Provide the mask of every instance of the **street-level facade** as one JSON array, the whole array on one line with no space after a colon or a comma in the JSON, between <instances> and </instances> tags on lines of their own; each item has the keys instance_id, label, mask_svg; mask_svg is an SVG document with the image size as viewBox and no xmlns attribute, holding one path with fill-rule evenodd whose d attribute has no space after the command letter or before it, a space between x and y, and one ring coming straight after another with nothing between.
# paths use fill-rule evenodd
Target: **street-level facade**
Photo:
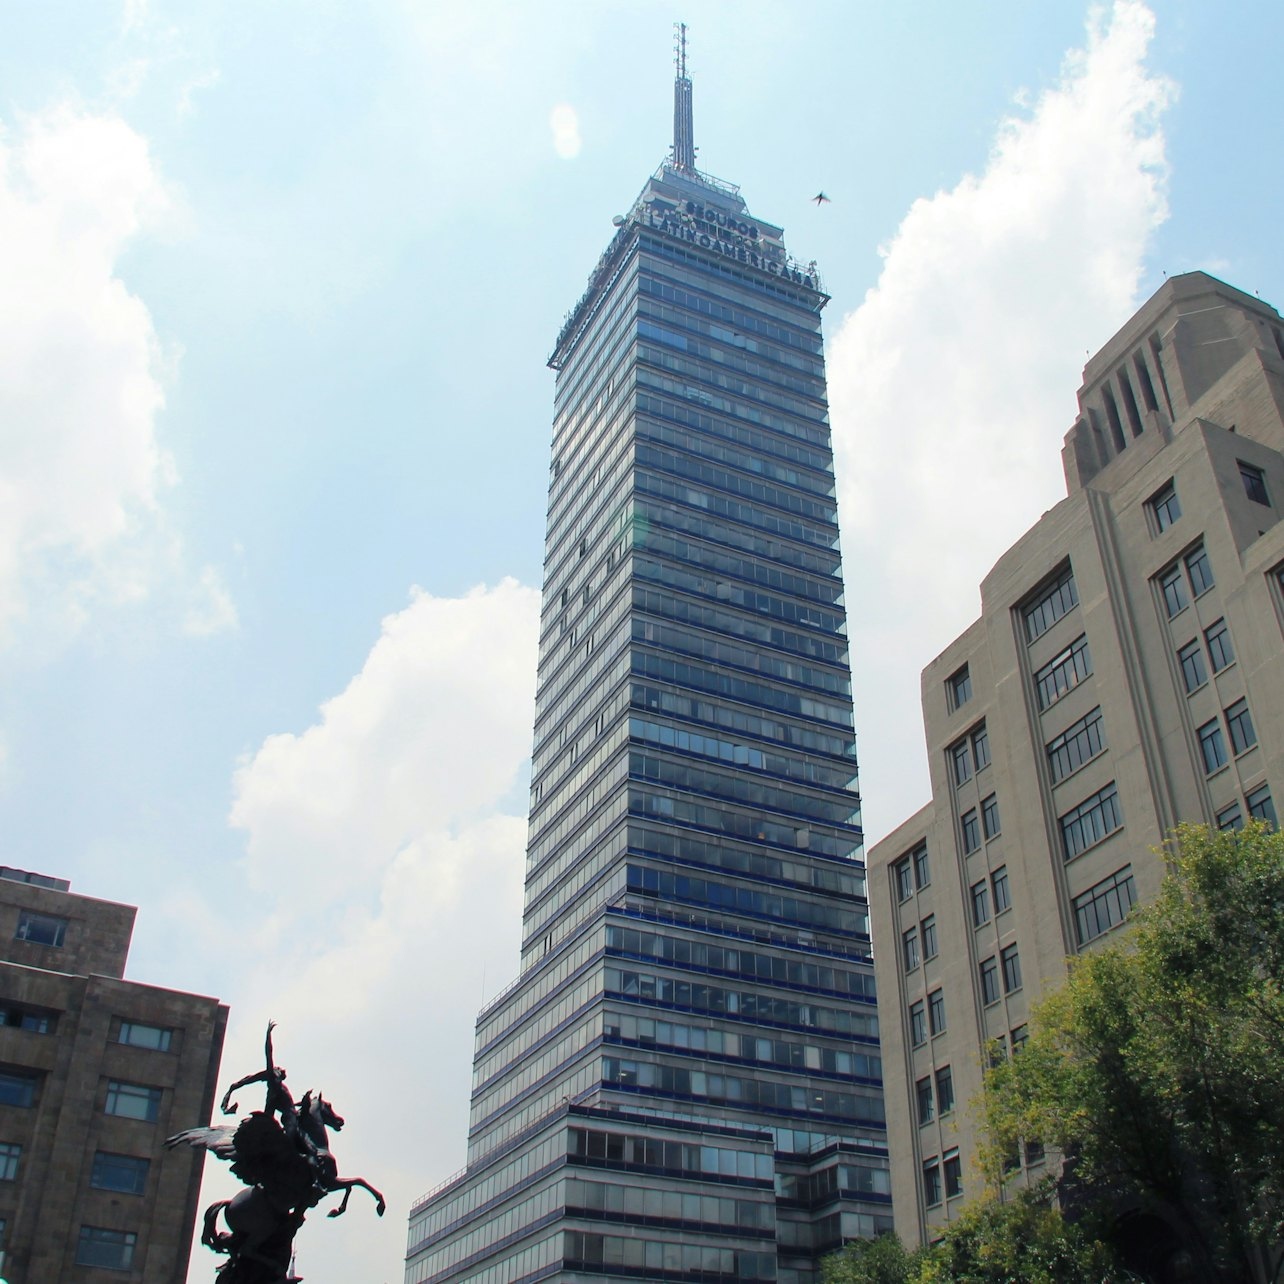
<instances>
[{"instance_id":1,"label":"street-level facade","mask_svg":"<svg viewBox=\"0 0 1284 1284\"><path fill-rule=\"evenodd\" d=\"M478 1016L467 1171L411 1209L406 1282L565 1280L814 1281L822 1252L892 1225L832 459L820 327L824 296L815 269L788 256L780 229L752 216L736 188L695 170L688 82L680 70L675 97L675 149L624 217L557 340L550 364L557 372L520 978Z\"/></svg>"},{"instance_id":2,"label":"street-level facade","mask_svg":"<svg viewBox=\"0 0 1284 1284\"><path fill-rule=\"evenodd\" d=\"M108 1278L138 1284L185 1280L200 1191L201 1157L191 1150L164 1151L165 1136L211 1117L228 1009L212 999L123 979L136 909L75 894L64 880L0 867L0 1246L3 1277L11 1284L79 1283Z\"/></svg>"},{"instance_id":3,"label":"street-level facade","mask_svg":"<svg viewBox=\"0 0 1284 1284\"><path fill-rule=\"evenodd\" d=\"M883 1038L898 1231L908 1239L930 1240L977 1190L975 1117L967 1112L988 1057L1019 1050L1031 1009L1044 987L1064 979L1068 957L1114 937L1132 906L1155 897L1166 867L1153 850L1180 821L1236 828L1252 816L1275 823L1284 777L1284 325L1273 308L1200 272L1171 278L1086 367L1078 420L1064 439L1068 495L1003 555L981 585L982 616L923 671L922 700L933 800L870 850L871 898L884 1009ZM1043 1156L1036 1146L1022 1156L1022 1181L1040 1173Z\"/></svg>"}]
</instances>

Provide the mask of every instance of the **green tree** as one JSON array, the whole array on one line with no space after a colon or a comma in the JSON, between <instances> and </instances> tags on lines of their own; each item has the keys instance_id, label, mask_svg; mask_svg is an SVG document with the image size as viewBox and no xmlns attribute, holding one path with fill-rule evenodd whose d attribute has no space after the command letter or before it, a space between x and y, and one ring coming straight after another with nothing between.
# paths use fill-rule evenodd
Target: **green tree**
<instances>
[{"instance_id":1,"label":"green tree","mask_svg":"<svg viewBox=\"0 0 1284 1284\"><path fill-rule=\"evenodd\" d=\"M1001 1179L1002 1159L1021 1139L1038 1139L1070 1156L1061 1184L1106 1205L1127 1197L1182 1230L1204 1280L1255 1280L1268 1274L1272 1248L1284 1235L1284 835L1257 824L1237 833L1182 826L1164 851L1171 867L1158 900L1134 914L1134 928L1121 942L1076 959L1067 983L1038 1006L1022 1053L987 1073L983 1109L989 1139L985 1161L996 1181Z\"/></svg>"},{"instance_id":2,"label":"green tree","mask_svg":"<svg viewBox=\"0 0 1284 1284\"><path fill-rule=\"evenodd\" d=\"M895 1233L886 1233L873 1239L853 1241L842 1250L827 1257L822 1264L822 1284L915 1284L920 1278L922 1251L909 1252Z\"/></svg>"}]
</instances>

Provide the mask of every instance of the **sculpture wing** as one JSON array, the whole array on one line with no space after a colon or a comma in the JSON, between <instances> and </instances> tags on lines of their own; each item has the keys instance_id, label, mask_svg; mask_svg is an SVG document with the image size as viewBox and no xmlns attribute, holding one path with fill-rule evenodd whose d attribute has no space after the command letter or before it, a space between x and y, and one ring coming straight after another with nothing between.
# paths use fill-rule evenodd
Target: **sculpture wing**
<instances>
[{"instance_id":1,"label":"sculpture wing","mask_svg":"<svg viewBox=\"0 0 1284 1284\"><path fill-rule=\"evenodd\" d=\"M171 1149L185 1143L195 1149L205 1149L215 1154L218 1158L229 1161L236 1159L235 1133L238 1129L228 1126L212 1126L185 1130L167 1138L164 1143L166 1147Z\"/></svg>"}]
</instances>

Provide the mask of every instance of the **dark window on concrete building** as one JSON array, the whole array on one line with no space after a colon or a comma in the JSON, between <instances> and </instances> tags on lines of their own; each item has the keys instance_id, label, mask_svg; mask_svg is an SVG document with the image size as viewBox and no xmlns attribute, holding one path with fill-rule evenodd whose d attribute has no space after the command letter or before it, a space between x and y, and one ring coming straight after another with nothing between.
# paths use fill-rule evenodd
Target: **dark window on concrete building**
<instances>
[{"instance_id":1,"label":"dark window on concrete building","mask_svg":"<svg viewBox=\"0 0 1284 1284\"><path fill-rule=\"evenodd\" d=\"M917 1080L916 1087L916 1097L918 1120L920 1126L930 1123L934 1117L934 1098L932 1081L930 1076Z\"/></svg>"},{"instance_id":2,"label":"dark window on concrete building","mask_svg":"<svg viewBox=\"0 0 1284 1284\"><path fill-rule=\"evenodd\" d=\"M954 782L957 787L969 780L972 774L970 744L969 739L965 738L950 748L950 753L953 769Z\"/></svg>"},{"instance_id":3,"label":"dark window on concrete building","mask_svg":"<svg viewBox=\"0 0 1284 1284\"><path fill-rule=\"evenodd\" d=\"M1001 913L1010 907L1009 881L1005 865L994 871L991 880L995 915Z\"/></svg>"},{"instance_id":4,"label":"dark window on concrete building","mask_svg":"<svg viewBox=\"0 0 1284 1284\"><path fill-rule=\"evenodd\" d=\"M1237 831L1243 828L1244 822L1242 808L1237 800L1217 813L1216 822L1218 830L1226 830Z\"/></svg>"},{"instance_id":5,"label":"dark window on concrete building","mask_svg":"<svg viewBox=\"0 0 1284 1284\"><path fill-rule=\"evenodd\" d=\"M1129 864L1100 882L1075 899L1073 904L1078 942L1080 947L1123 922L1136 902L1135 885Z\"/></svg>"},{"instance_id":6,"label":"dark window on concrete building","mask_svg":"<svg viewBox=\"0 0 1284 1284\"><path fill-rule=\"evenodd\" d=\"M945 1031L947 1027L944 995L940 988L928 995L928 1003L931 1034L935 1036Z\"/></svg>"},{"instance_id":7,"label":"dark window on concrete building","mask_svg":"<svg viewBox=\"0 0 1284 1284\"><path fill-rule=\"evenodd\" d=\"M961 824L963 847L965 854L969 854L977 849L980 845L980 827L978 815L976 809L971 809L961 817Z\"/></svg>"},{"instance_id":8,"label":"dark window on concrete building","mask_svg":"<svg viewBox=\"0 0 1284 1284\"><path fill-rule=\"evenodd\" d=\"M118 1035L118 1043L164 1052L170 1050L173 1030L137 1022L122 1020Z\"/></svg>"},{"instance_id":9,"label":"dark window on concrete building","mask_svg":"<svg viewBox=\"0 0 1284 1284\"><path fill-rule=\"evenodd\" d=\"M0 1181L11 1181L16 1179L22 1150L21 1144L8 1142L0 1143Z\"/></svg>"},{"instance_id":10,"label":"dark window on concrete building","mask_svg":"<svg viewBox=\"0 0 1284 1284\"><path fill-rule=\"evenodd\" d=\"M975 771L979 772L989 765L991 759L986 726L983 722L974 732L972 736L973 755Z\"/></svg>"},{"instance_id":11,"label":"dark window on concrete building","mask_svg":"<svg viewBox=\"0 0 1284 1284\"><path fill-rule=\"evenodd\" d=\"M1000 951L1005 993L1009 993L1022 987L1022 981L1018 949L1014 943Z\"/></svg>"},{"instance_id":12,"label":"dark window on concrete building","mask_svg":"<svg viewBox=\"0 0 1284 1284\"><path fill-rule=\"evenodd\" d=\"M951 1067L945 1066L936 1071L936 1092L938 1113L943 1116L952 1112L954 1108L955 1101Z\"/></svg>"},{"instance_id":13,"label":"dark window on concrete building","mask_svg":"<svg viewBox=\"0 0 1284 1284\"><path fill-rule=\"evenodd\" d=\"M1000 997L997 959L992 956L980 962L979 971L983 1004L988 1006L998 1001Z\"/></svg>"},{"instance_id":14,"label":"dark window on concrete building","mask_svg":"<svg viewBox=\"0 0 1284 1284\"><path fill-rule=\"evenodd\" d=\"M1047 583L1023 609L1023 614L1027 643L1032 643L1078 604L1077 591L1071 568L1068 564Z\"/></svg>"},{"instance_id":15,"label":"dark window on concrete building","mask_svg":"<svg viewBox=\"0 0 1284 1284\"><path fill-rule=\"evenodd\" d=\"M957 1149L947 1153L944 1157L942 1167L943 1171L945 1194L947 1199L954 1198L962 1194L961 1165L959 1153Z\"/></svg>"},{"instance_id":16,"label":"dark window on concrete building","mask_svg":"<svg viewBox=\"0 0 1284 1284\"><path fill-rule=\"evenodd\" d=\"M1189 598L1180 566L1173 566L1159 576L1158 582L1163 596L1167 616L1172 619L1189 604Z\"/></svg>"},{"instance_id":17,"label":"dark window on concrete building","mask_svg":"<svg viewBox=\"0 0 1284 1284\"><path fill-rule=\"evenodd\" d=\"M1118 799L1116 783L1112 781L1060 818L1059 823L1062 836L1064 857L1067 861L1077 856L1122 827L1122 817Z\"/></svg>"},{"instance_id":18,"label":"dark window on concrete building","mask_svg":"<svg viewBox=\"0 0 1284 1284\"><path fill-rule=\"evenodd\" d=\"M1258 743L1246 699L1241 698L1224 711L1233 751L1237 755L1253 747Z\"/></svg>"},{"instance_id":19,"label":"dark window on concrete building","mask_svg":"<svg viewBox=\"0 0 1284 1284\"><path fill-rule=\"evenodd\" d=\"M1218 719L1213 719L1199 727L1197 733L1205 773L1210 775L1221 769L1228 760L1223 733Z\"/></svg>"},{"instance_id":20,"label":"dark window on concrete building","mask_svg":"<svg viewBox=\"0 0 1284 1284\"><path fill-rule=\"evenodd\" d=\"M896 863L893 870L897 892L898 900L903 901L908 899L913 893L912 873L910 858L906 857Z\"/></svg>"},{"instance_id":21,"label":"dark window on concrete building","mask_svg":"<svg viewBox=\"0 0 1284 1284\"><path fill-rule=\"evenodd\" d=\"M1196 638L1180 649L1177 653L1182 672L1185 691L1189 695L1207 683L1207 672L1200 643Z\"/></svg>"},{"instance_id":22,"label":"dark window on concrete building","mask_svg":"<svg viewBox=\"0 0 1284 1284\"><path fill-rule=\"evenodd\" d=\"M989 921L990 917L988 884L984 879L971 886L971 901L974 926L979 926Z\"/></svg>"},{"instance_id":23,"label":"dark window on concrete building","mask_svg":"<svg viewBox=\"0 0 1284 1284\"><path fill-rule=\"evenodd\" d=\"M1185 565L1189 577L1193 597L1197 598L1213 586L1215 582L1208 557L1203 546L1199 545L1185 556Z\"/></svg>"},{"instance_id":24,"label":"dark window on concrete building","mask_svg":"<svg viewBox=\"0 0 1284 1284\"><path fill-rule=\"evenodd\" d=\"M1228 627L1224 619L1219 619L1205 630L1205 637L1214 673L1220 672L1234 662L1235 658Z\"/></svg>"},{"instance_id":25,"label":"dark window on concrete building","mask_svg":"<svg viewBox=\"0 0 1284 1284\"><path fill-rule=\"evenodd\" d=\"M942 1203L942 1187L940 1165L936 1157L924 1163L922 1168L924 1201L928 1208Z\"/></svg>"},{"instance_id":26,"label":"dark window on concrete building","mask_svg":"<svg viewBox=\"0 0 1284 1284\"><path fill-rule=\"evenodd\" d=\"M1149 502L1150 513L1157 533L1161 533L1170 527L1182 514L1174 482L1170 480L1162 489L1153 496Z\"/></svg>"},{"instance_id":27,"label":"dark window on concrete building","mask_svg":"<svg viewBox=\"0 0 1284 1284\"><path fill-rule=\"evenodd\" d=\"M930 915L921 922L922 951L924 960L929 960L937 956L938 951L936 923L934 915Z\"/></svg>"},{"instance_id":28,"label":"dark window on concrete building","mask_svg":"<svg viewBox=\"0 0 1284 1284\"><path fill-rule=\"evenodd\" d=\"M958 709L969 701L972 695L972 688L969 667L965 664L947 679L946 683L948 704L951 711Z\"/></svg>"},{"instance_id":29,"label":"dark window on concrete building","mask_svg":"<svg viewBox=\"0 0 1284 1284\"><path fill-rule=\"evenodd\" d=\"M44 1010L24 1007L10 1004L0 1005L0 1026L16 1027L31 1032L42 1034L50 1034L56 1030L58 1014Z\"/></svg>"},{"instance_id":30,"label":"dark window on concrete building","mask_svg":"<svg viewBox=\"0 0 1284 1284\"><path fill-rule=\"evenodd\" d=\"M913 970L919 966L920 960L918 932L916 928L910 928L902 934L902 947L904 967L907 972Z\"/></svg>"},{"instance_id":31,"label":"dark window on concrete building","mask_svg":"<svg viewBox=\"0 0 1284 1284\"><path fill-rule=\"evenodd\" d=\"M136 1233L88 1226L82 1226L75 1261L79 1265L121 1270L128 1270L132 1267L137 1238Z\"/></svg>"},{"instance_id":32,"label":"dark window on concrete building","mask_svg":"<svg viewBox=\"0 0 1284 1284\"><path fill-rule=\"evenodd\" d=\"M1247 497L1253 502L1266 506L1270 506L1270 500L1265 481L1265 475L1262 469L1242 461L1237 461L1240 474Z\"/></svg>"},{"instance_id":33,"label":"dark window on concrete building","mask_svg":"<svg viewBox=\"0 0 1284 1284\"><path fill-rule=\"evenodd\" d=\"M37 1074L17 1069L0 1069L0 1105L8 1105L25 1108L31 1107L35 1101L40 1080Z\"/></svg>"},{"instance_id":34,"label":"dark window on concrete building","mask_svg":"<svg viewBox=\"0 0 1284 1284\"><path fill-rule=\"evenodd\" d=\"M1251 817L1268 823L1273 827L1279 827L1275 808L1268 785L1264 784L1246 793L1245 800Z\"/></svg>"},{"instance_id":35,"label":"dark window on concrete building","mask_svg":"<svg viewBox=\"0 0 1284 1284\"><path fill-rule=\"evenodd\" d=\"M95 1156L91 1173L91 1187L141 1196L145 1192L150 1163L147 1158L98 1151Z\"/></svg>"},{"instance_id":36,"label":"dark window on concrete building","mask_svg":"<svg viewBox=\"0 0 1284 1284\"><path fill-rule=\"evenodd\" d=\"M927 1036L926 1011L924 1003L920 1000L912 1004L909 1010L912 1046L919 1046L926 1042Z\"/></svg>"},{"instance_id":37,"label":"dark window on concrete building","mask_svg":"<svg viewBox=\"0 0 1284 1284\"><path fill-rule=\"evenodd\" d=\"M913 862L915 881L917 889L921 890L929 885L931 881L928 852L926 844L921 844L910 854Z\"/></svg>"},{"instance_id":38,"label":"dark window on concrete building","mask_svg":"<svg viewBox=\"0 0 1284 1284\"><path fill-rule=\"evenodd\" d=\"M67 924L66 919L26 911L22 911L19 916L15 939L53 947L61 947L64 943Z\"/></svg>"},{"instance_id":39,"label":"dark window on concrete building","mask_svg":"<svg viewBox=\"0 0 1284 1284\"><path fill-rule=\"evenodd\" d=\"M104 1109L107 1114L150 1122L154 1122L158 1118L162 1092L160 1088L117 1081L109 1081Z\"/></svg>"},{"instance_id":40,"label":"dark window on concrete building","mask_svg":"<svg viewBox=\"0 0 1284 1284\"><path fill-rule=\"evenodd\" d=\"M996 794L991 794L982 801L982 814L984 833L986 840L996 837L1001 831L1001 822Z\"/></svg>"}]
</instances>

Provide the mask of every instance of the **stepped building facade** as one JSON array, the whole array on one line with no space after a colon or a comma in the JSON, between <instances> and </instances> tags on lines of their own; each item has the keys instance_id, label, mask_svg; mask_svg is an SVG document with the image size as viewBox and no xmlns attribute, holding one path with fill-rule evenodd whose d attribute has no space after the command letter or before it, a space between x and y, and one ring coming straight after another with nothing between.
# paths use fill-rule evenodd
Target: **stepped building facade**
<instances>
[{"instance_id":1,"label":"stepped building facade","mask_svg":"<svg viewBox=\"0 0 1284 1284\"><path fill-rule=\"evenodd\" d=\"M979 1089L984 1061L1018 1050L1041 989L1065 978L1067 958L1114 937L1132 906L1155 897L1166 868L1154 850L1180 821L1236 828L1255 817L1275 825L1284 781L1284 324L1273 308L1202 273L1172 277L1085 368L1077 418L1062 452L1069 493L1001 558L981 585L982 616L924 670L922 700L933 800L870 851L871 895L884 1011L883 1038L898 1231L907 1239L930 1240L977 1189L975 1120L964 1108ZM1043 1156L1036 1146L1021 1156L1023 1181L1039 1173Z\"/></svg>"},{"instance_id":2,"label":"stepped building facade","mask_svg":"<svg viewBox=\"0 0 1284 1284\"><path fill-rule=\"evenodd\" d=\"M559 1280L815 1281L820 1253L891 1226L890 1189L820 316L826 300L814 268L788 256L781 229L752 216L736 188L695 169L689 81L679 63L673 151L628 210L558 338L549 363L557 373L520 977L478 1016L467 1170L411 1209L406 1284Z\"/></svg>"}]
</instances>

